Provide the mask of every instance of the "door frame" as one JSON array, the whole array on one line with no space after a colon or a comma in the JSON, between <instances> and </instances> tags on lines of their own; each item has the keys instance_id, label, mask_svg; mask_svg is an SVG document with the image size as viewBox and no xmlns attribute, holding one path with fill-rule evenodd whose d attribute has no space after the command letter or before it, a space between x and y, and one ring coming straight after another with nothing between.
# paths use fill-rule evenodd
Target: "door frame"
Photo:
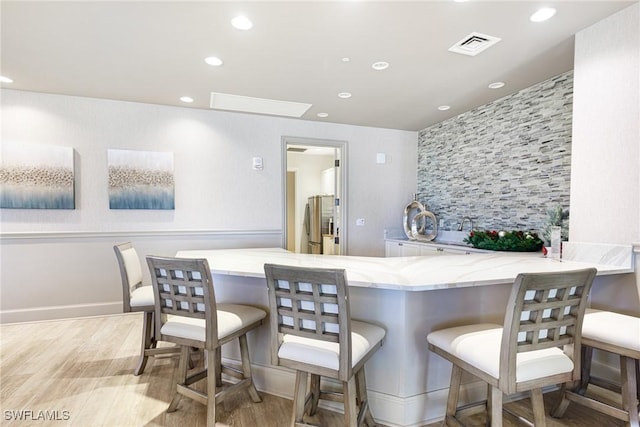
<instances>
[{"instance_id":1,"label":"door frame","mask_svg":"<svg viewBox=\"0 0 640 427\"><path fill-rule=\"evenodd\" d=\"M286 247L288 237L287 224L287 193L286 189L287 181L287 145L298 145L314 147L328 147L338 149L339 153L340 164L335 185L340 187L340 208L339 223L340 227L339 246L341 255L346 255L348 250L348 224L347 220L348 216L348 205L347 201L348 190L347 175L348 177L347 160L347 141L287 136L281 137L282 189L282 228L283 232L282 239L282 248Z\"/></svg>"}]
</instances>

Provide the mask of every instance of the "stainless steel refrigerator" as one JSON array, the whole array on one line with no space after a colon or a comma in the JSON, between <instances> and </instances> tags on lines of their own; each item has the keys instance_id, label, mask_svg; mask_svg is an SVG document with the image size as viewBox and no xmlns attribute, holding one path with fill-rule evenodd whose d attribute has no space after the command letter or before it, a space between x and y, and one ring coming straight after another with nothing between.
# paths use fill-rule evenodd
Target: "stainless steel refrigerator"
<instances>
[{"instance_id":1,"label":"stainless steel refrigerator","mask_svg":"<svg viewBox=\"0 0 640 427\"><path fill-rule=\"evenodd\" d=\"M308 202L306 206L305 217L305 229L308 239L308 253L315 254L323 254L323 249L322 244L323 235L333 235L332 229L334 212L334 195L316 195L308 198Z\"/></svg>"}]
</instances>

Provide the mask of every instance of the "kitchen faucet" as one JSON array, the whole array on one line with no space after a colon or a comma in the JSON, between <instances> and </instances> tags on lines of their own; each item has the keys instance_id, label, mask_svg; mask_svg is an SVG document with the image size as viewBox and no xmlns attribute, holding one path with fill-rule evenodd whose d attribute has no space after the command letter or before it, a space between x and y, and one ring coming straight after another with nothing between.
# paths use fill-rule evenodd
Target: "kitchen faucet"
<instances>
[{"instance_id":1,"label":"kitchen faucet","mask_svg":"<svg viewBox=\"0 0 640 427\"><path fill-rule=\"evenodd\" d=\"M462 231L465 221L468 220L470 225L470 231L474 230L473 229L473 223L471 218L467 216L464 216L458 228L458 231Z\"/></svg>"}]
</instances>

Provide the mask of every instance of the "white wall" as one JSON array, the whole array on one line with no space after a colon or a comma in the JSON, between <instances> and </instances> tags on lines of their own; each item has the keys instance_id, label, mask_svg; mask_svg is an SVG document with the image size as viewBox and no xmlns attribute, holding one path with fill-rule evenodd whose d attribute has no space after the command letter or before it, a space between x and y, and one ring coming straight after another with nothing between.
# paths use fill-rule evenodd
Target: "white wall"
<instances>
[{"instance_id":1,"label":"white wall","mask_svg":"<svg viewBox=\"0 0 640 427\"><path fill-rule=\"evenodd\" d=\"M636 273L596 280L592 293L592 304L597 307L635 314L640 314L640 224L640 4L637 3L576 34L575 57L570 226L569 240L577 242L591 242L625 244L636 244Z\"/></svg>"},{"instance_id":2,"label":"white wall","mask_svg":"<svg viewBox=\"0 0 640 427\"><path fill-rule=\"evenodd\" d=\"M632 6L576 34L575 55L573 133L572 154L570 240L625 244L640 242L640 18L639 14L640 4Z\"/></svg>"},{"instance_id":3,"label":"white wall","mask_svg":"<svg viewBox=\"0 0 640 427\"><path fill-rule=\"evenodd\" d=\"M401 222L401 211L416 189L416 133L402 131L313 122L291 119L35 93L2 89L1 94L2 141L69 146L75 148L76 210L1 210L2 243L1 312L36 309L28 318L38 318L36 313L49 306L80 305L73 313L84 314L83 308L97 304L109 311L120 298L117 268L111 246L118 241L133 240L152 252L155 246L162 255L177 248L281 245L282 201L281 141L283 136L347 141L349 181L349 255L384 255L383 230ZM174 152L175 211L108 210L106 150L111 148ZM388 152L395 161L381 167L374 162L377 151ZM252 171L251 160L255 155L264 158L263 171ZM365 215L369 219L364 227L355 227L355 218ZM49 252L55 261L44 259ZM228 239L234 232L238 239ZM54 288L58 295L51 299Z\"/></svg>"}]
</instances>

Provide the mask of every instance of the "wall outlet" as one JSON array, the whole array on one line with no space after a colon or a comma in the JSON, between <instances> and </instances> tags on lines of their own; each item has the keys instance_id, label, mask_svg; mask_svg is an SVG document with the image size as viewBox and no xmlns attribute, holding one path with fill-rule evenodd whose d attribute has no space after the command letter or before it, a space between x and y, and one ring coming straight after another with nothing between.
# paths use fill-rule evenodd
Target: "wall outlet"
<instances>
[{"instance_id":1,"label":"wall outlet","mask_svg":"<svg viewBox=\"0 0 640 427\"><path fill-rule=\"evenodd\" d=\"M365 218L357 218L356 221L356 226L364 226L365 224Z\"/></svg>"},{"instance_id":2,"label":"wall outlet","mask_svg":"<svg viewBox=\"0 0 640 427\"><path fill-rule=\"evenodd\" d=\"M444 220L441 218L439 221L438 226L439 228L443 228L444 226Z\"/></svg>"}]
</instances>

